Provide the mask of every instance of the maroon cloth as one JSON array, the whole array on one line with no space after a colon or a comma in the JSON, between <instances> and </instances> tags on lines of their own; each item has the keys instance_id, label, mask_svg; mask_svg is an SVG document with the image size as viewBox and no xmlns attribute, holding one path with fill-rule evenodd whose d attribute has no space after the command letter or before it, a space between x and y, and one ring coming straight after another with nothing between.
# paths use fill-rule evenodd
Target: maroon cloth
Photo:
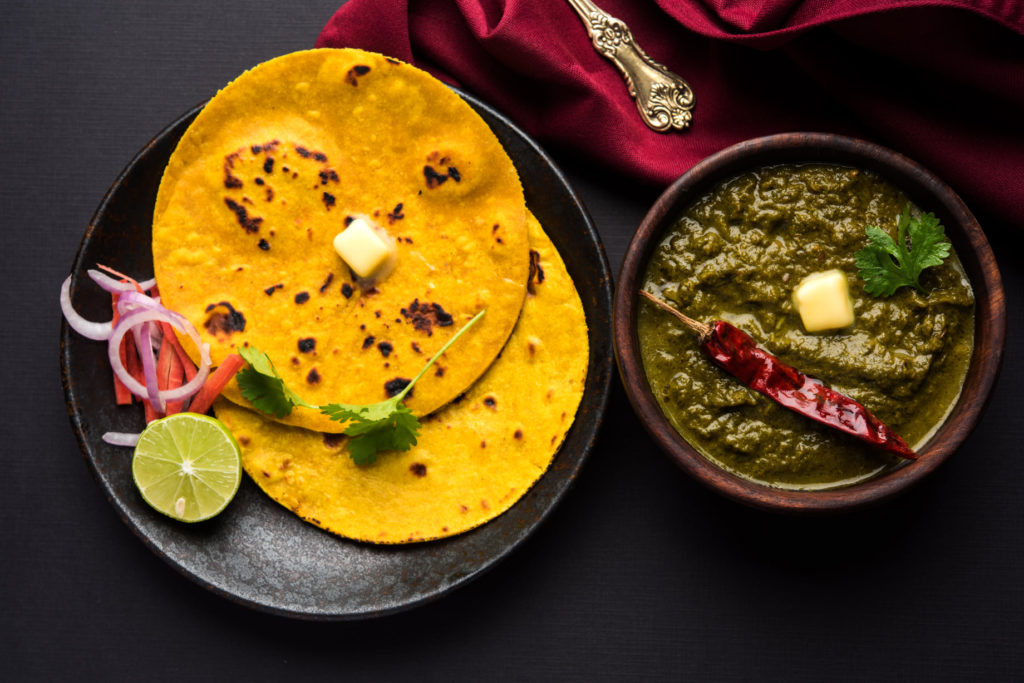
<instances>
[{"instance_id":1,"label":"maroon cloth","mask_svg":"<svg viewBox=\"0 0 1024 683\"><path fill-rule=\"evenodd\" d=\"M1024 3L1019 0L905 0L898 4L874 0L600 0L598 6L626 23L645 52L689 81L697 97L691 130L659 134L644 126L615 66L595 51L582 23L568 3L561 0L351 0L338 10L320 34L316 46L355 47L381 52L412 63L484 99L550 148L599 162L605 170L664 185L704 157L738 141L771 133L814 130L854 135L892 147L935 171L975 208L1018 223L1024 201Z\"/></svg>"}]
</instances>

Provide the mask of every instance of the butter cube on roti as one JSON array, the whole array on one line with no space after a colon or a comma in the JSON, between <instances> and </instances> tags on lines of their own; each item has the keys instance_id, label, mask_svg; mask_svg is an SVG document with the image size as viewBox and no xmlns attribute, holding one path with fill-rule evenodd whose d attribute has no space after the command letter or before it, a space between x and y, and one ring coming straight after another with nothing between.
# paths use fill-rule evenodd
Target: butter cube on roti
<instances>
[{"instance_id":1,"label":"butter cube on roti","mask_svg":"<svg viewBox=\"0 0 1024 683\"><path fill-rule=\"evenodd\" d=\"M346 229L339 233L333 240L334 249L345 262L360 278L367 279L377 274L393 255L395 246L384 238L366 219L356 217L352 220Z\"/></svg>"},{"instance_id":2,"label":"butter cube on roti","mask_svg":"<svg viewBox=\"0 0 1024 683\"><path fill-rule=\"evenodd\" d=\"M805 328L809 332L815 332L846 327L854 323L854 312L846 275L840 270L834 269L827 271L813 273L802 280L794 291L793 300Z\"/></svg>"}]
</instances>

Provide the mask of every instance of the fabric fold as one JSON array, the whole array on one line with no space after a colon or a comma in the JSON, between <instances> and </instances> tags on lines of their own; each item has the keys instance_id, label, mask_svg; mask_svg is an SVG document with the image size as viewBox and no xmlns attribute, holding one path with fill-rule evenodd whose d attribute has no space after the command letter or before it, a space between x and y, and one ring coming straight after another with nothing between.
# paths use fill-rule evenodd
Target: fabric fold
<instances>
[{"instance_id":1,"label":"fabric fold","mask_svg":"<svg viewBox=\"0 0 1024 683\"><path fill-rule=\"evenodd\" d=\"M1024 3L989 0L908 0L897 5L879 0L765 0L756 3L731 0L598 0L599 7L628 24L637 43L653 58L688 80L697 97L691 129L667 133L652 132L641 120L617 67L596 52L582 23L568 3L545 0L349 0L327 23L316 44L321 47L360 47L411 62L489 102L550 149L640 181L664 186L702 158L739 141L768 134L796 131L836 132L872 140L916 159L954 187L973 209L1019 223L1016 210L1024 195Z\"/></svg>"}]
</instances>

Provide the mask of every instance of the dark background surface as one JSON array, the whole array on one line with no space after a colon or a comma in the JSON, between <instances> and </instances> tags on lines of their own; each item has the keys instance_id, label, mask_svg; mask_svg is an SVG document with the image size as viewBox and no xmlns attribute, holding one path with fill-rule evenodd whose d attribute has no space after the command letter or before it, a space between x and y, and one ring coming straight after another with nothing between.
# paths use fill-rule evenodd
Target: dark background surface
<instances>
[{"instance_id":1,"label":"dark background surface","mask_svg":"<svg viewBox=\"0 0 1024 683\"><path fill-rule=\"evenodd\" d=\"M986 415L960 451L925 482L898 500L865 512L823 519L786 518L742 508L700 488L658 451L639 425L617 384L600 441L573 489L539 531L497 568L432 605L364 623L309 623L252 611L203 590L153 555L115 515L81 457L65 413L58 366L59 290L93 210L122 168L157 131L245 69L275 55L310 47L337 4L335 0L298 3L182 0L174 3L6 2L0 20L0 200L3 325L3 463L0 606L0 680L213 680L302 678L389 679L701 679L810 681L860 679L1018 680L1024 668L1024 491L1024 429L1020 416L1024 364L1019 357L1023 274L1017 245L1024 223L995 223L975 207L1000 262L1008 299L1008 343L1002 374ZM597 172L552 150L594 216L613 268L617 270L630 236L659 190Z\"/></svg>"}]
</instances>

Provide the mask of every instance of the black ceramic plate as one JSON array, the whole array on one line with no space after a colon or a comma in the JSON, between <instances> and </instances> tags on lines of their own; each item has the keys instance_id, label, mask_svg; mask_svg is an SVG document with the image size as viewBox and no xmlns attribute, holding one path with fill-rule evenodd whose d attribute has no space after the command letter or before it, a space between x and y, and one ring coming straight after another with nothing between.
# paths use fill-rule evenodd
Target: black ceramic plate
<instances>
[{"instance_id":1,"label":"black ceramic plate","mask_svg":"<svg viewBox=\"0 0 1024 683\"><path fill-rule=\"evenodd\" d=\"M61 333L62 376L70 419L83 453L101 487L126 524L159 556L202 586L242 604L270 612L312 619L354 619L390 613L435 599L492 567L525 539L551 511L570 486L592 446L607 403L612 375L610 319L612 282L606 256L586 209L549 157L510 121L475 99L460 93L490 125L519 169L528 204L558 248L580 292L590 331L591 354L585 392L576 420L550 469L512 509L479 529L445 540L398 546L376 546L341 539L303 522L267 497L247 478L226 511L213 520L195 525L179 524L152 511L139 496L130 473L131 449L106 445L100 438L105 431L140 431L144 424L140 407L116 407L104 343L86 340L63 325ZM87 229L73 265L72 299L77 309L91 320L110 319L109 298L84 275L99 262L144 280L153 274L150 246L152 210L163 169L181 135L198 112L198 107L170 125L142 150L111 187Z\"/></svg>"}]
</instances>

